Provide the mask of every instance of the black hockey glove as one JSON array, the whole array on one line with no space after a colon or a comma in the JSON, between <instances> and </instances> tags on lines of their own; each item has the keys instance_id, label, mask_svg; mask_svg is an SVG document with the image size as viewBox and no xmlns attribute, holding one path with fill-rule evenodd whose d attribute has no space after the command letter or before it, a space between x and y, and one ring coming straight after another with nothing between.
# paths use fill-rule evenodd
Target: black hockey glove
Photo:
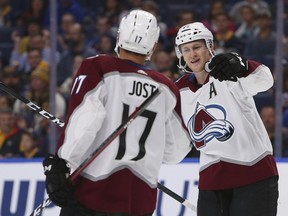
<instances>
[{"instance_id":1,"label":"black hockey glove","mask_svg":"<svg viewBox=\"0 0 288 216\"><path fill-rule=\"evenodd\" d=\"M72 185L67 178L68 178L70 173L70 169L67 165L66 161L56 156L50 154L43 160L44 173L46 176L46 190L49 197L52 202L56 205L61 207L66 206L75 202L73 198L73 195L74 189Z\"/></svg>"},{"instance_id":2,"label":"black hockey glove","mask_svg":"<svg viewBox=\"0 0 288 216\"><path fill-rule=\"evenodd\" d=\"M243 77L247 71L248 69L248 64L247 60L236 53L232 52L231 53L223 54L219 54L213 57L209 64L208 65L208 70L210 70L210 75L222 82L223 80L237 81L237 78Z\"/></svg>"}]
</instances>

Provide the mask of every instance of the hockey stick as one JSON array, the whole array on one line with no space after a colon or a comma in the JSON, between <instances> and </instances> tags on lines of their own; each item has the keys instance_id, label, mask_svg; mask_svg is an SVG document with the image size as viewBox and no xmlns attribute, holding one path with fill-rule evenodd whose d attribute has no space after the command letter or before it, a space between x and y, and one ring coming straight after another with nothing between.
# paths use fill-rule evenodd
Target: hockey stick
<instances>
[{"instance_id":1,"label":"hockey stick","mask_svg":"<svg viewBox=\"0 0 288 216\"><path fill-rule=\"evenodd\" d=\"M6 85L0 81L0 89L6 92L11 95L12 95L16 98L25 103L26 105L39 114L50 120L59 126L62 127L64 126L64 122L57 118L53 115L43 109L37 105L32 102L28 99L19 94L11 88Z\"/></svg>"},{"instance_id":2,"label":"hockey stick","mask_svg":"<svg viewBox=\"0 0 288 216\"><path fill-rule=\"evenodd\" d=\"M32 102L26 98L20 95L12 89L0 81L0 89L12 95L23 102L29 107L46 118L52 121L58 125L58 126L63 127L65 123L54 116ZM134 119L136 117L141 114L146 106L148 106L157 95L161 93L157 88L157 91L155 92L142 103L128 118L127 121L122 123L99 147L100 148L105 145L105 141L108 146L109 144L108 140L109 138L113 139L110 143L125 130L128 126ZM188 201L183 198L174 192L159 183L157 185L158 188L185 206L195 211L196 207ZM45 199L29 216L36 216L40 214L45 207L49 206L51 202L49 199ZM81 167L82 163L79 167L70 177L72 181L91 163L88 157L84 162L90 163L88 165ZM94 158L91 161L104 150L104 148L101 152L97 153L97 150L90 155ZM117 130L121 128L121 125L123 130L115 134ZM114 139L112 135L115 135ZM78 172L76 177L76 171ZM133 117L133 113L135 116ZM96 155L92 155L95 153Z\"/></svg>"},{"instance_id":3,"label":"hockey stick","mask_svg":"<svg viewBox=\"0 0 288 216\"><path fill-rule=\"evenodd\" d=\"M194 211L195 212L197 212L197 207L192 204L186 199L185 199L174 192L172 191L168 188L158 182L157 186L158 188L159 189L167 194L172 197L186 207L187 207Z\"/></svg>"}]
</instances>

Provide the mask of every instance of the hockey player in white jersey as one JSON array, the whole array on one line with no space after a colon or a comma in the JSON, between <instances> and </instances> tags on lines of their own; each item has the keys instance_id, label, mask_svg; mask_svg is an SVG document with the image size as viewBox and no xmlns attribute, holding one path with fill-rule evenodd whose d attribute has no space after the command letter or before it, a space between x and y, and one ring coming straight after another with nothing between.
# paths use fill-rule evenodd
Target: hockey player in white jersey
<instances>
[{"instance_id":1,"label":"hockey player in white jersey","mask_svg":"<svg viewBox=\"0 0 288 216\"><path fill-rule=\"evenodd\" d=\"M42 162L45 168L46 182L46 189L51 201L61 207L61 216L106 216L128 216L132 215L143 216L152 215L156 207L157 193L157 182L161 163L175 164L181 161L191 149L191 144L187 128L184 126L181 116L181 109L180 94L176 85L161 74L144 66L145 60L149 60L156 45L159 35L159 28L155 17L150 13L140 10L133 10L123 18L120 24L117 44L115 50L119 57L100 55L84 60L76 75L71 93L67 118L65 124L65 128L59 140L56 156L49 156ZM71 173L142 103L159 87L164 89L140 116L136 117L129 127L102 152L95 159L83 172L72 186L66 179L66 173L70 172L66 165L71 166Z\"/></svg>"},{"instance_id":2,"label":"hockey player in white jersey","mask_svg":"<svg viewBox=\"0 0 288 216\"><path fill-rule=\"evenodd\" d=\"M275 161L272 155L272 148L269 138L257 111L253 98L257 93L265 91L273 86L273 78L270 69L262 64L251 60L247 60L236 53L215 54L213 47L213 35L201 22L195 22L184 26L179 29L176 39L176 53L179 60L179 68L186 72L176 83L180 90L182 113L184 122L188 129L194 145L200 152L200 172L199 179L198 216L276 216L278 193L278 174Z\"/></svg>"}]
</instances>

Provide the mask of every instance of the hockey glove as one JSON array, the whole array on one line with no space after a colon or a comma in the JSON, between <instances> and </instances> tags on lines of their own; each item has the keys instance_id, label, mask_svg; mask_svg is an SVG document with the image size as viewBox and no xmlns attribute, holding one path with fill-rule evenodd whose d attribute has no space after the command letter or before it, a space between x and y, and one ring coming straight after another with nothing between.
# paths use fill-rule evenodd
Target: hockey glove
<instances>
[{"instance_id":1,"label":"hockey glove","mask_svg":"<svg viewBox=\"0 0 288 216\"><path fill-rule=\"evenodd\" d=\"M44 173L46 176L46 190L51 201L56 205L62 207L75 202L73 198L73 195L74 189L72 185L67 178L68 178L70 173L70 169L67 165L66 161L56 156L50 154L43 160Z\"/></svg>"},{"instance_id":2,"label":"hockey glove","mask_svg":"<svg viewBox=\"0 0 288 216\"><path fill-rule=\"evenodd\" d=\"M237 81L237 78L243 77L248 70L248 63L246 59L238 55L237 53L231 52L232 53L223 54L219 54L213 57L210 63L208 63L208 68L210 71L210 75L222 82L223 80Z\"/></svg>"}]
</instances>

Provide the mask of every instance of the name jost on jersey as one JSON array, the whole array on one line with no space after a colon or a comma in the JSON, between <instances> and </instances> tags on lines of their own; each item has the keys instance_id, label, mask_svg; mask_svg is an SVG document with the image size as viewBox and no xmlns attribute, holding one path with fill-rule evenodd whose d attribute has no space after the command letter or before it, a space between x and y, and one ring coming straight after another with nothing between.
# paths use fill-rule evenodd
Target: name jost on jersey
<instances>
[{"instance_id":1,"label":"name jost on jersey","mask_svg":"<svg viewBox=\"0 0 288 216\"><path fill-rule=\"evenodd\" d=\"M134 80L133 83L132 87L131 85L128 94L132 96L133 95L137 95L135 96L146 98L150 96L156 89L156 86L152 84L145 82L138 81Z\"/></svg>"}]
</instances>

